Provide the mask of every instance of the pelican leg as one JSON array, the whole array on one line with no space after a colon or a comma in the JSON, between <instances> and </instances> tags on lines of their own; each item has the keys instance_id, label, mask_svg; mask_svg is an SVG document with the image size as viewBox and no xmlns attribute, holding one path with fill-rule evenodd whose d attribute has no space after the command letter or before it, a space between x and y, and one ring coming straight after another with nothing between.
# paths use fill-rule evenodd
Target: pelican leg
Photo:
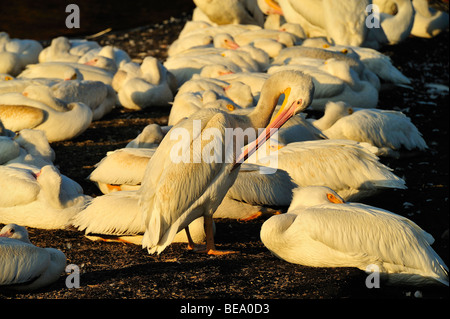
<instances>
[{"instance_id":1,"label":"pelican leg","mask_svg":"<svg viewBox=\"0 0 450 319\"><path fill-rule=\"evenodd\" d=\"M188 238L188 250L196 250L198 249L197 246L192 239L191 234L191 232L189 230L189 226L185 226L187 227L183 230L185 230L187 238Z\"/></svg>"},{"instance_id":2,"label":"pelican leg","mask_svg":"<svg viewBox=\"0 0 450 319\"><path fill-rule=\"evenodd\" d=\"M221 251L216 249L215 246L214 239L213 220L212 216L204 216L204 221L206 236L206 253L212 255L223 255L227 254L238 253L235 251Z\"/></svg>"}]
</instances>

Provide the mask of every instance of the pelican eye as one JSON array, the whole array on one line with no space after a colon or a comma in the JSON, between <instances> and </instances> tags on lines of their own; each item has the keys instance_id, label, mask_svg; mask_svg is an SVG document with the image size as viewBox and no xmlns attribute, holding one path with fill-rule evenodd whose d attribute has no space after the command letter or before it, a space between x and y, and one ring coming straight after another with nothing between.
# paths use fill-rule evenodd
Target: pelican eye
<instances>
[{"instance_id":1,"label":"pelican eye","mask_svg":"<svg viewBox=\"0 0 450 319\"><path fill-rule=\"evenodd\" d=\"M301 105L302 103L302 99L298 100L297 101L297 105Z\"/></svg>"},{"instance_id":2,"label":"pelican eye","mask_svg":"<svg viewBox=\"0 0 450 319\"><path fill-rule=\"evenodd\" d=\"M234 111L235 108L234 107L232 104L227 104L226 106L229 111Z\"/></svg>"},{"instance_id":3,"label":"pelican eye","mask_svg":"<svg viewBox=\"0 0 450 319\"><path fill-rule=\"evenodd\" d=\"M344 49L340 51L344 54L347 54L348 52L348 50L346 49Z\"/></svg>"},{"instance_id":4,"label":"pelican eye","mask_svg":"<svg viewBox=\"0 0 450 319\"><path fill-rule=\"evenodd\" d=\"M350 115L354 113L354 112L353 108L349 108L348 110L348 114Z\"/></svg>"}]
</instances>

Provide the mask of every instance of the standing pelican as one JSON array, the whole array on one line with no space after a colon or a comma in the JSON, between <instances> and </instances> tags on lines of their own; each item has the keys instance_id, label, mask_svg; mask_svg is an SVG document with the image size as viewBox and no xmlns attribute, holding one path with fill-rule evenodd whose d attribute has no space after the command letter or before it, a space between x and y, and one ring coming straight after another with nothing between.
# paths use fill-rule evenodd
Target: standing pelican
<instances>
[{"instance_id":1,"label":"standing pelican","mask_svg":"<svg viewBox=\"0 0 450 319\"><path fill-rule=\"evenodd\" d=\"M356 267L363 270L379 269L380 273L386 275L387 282L392 284L405 283L416 285L439 282L448 286L448 267L432 248L433 237L412 221L406 218L383 209L358 203L347 203L336 193L328 187L318 186L311 186L294 190L293 200L286 214L271 217L261 226L261 239L265 246L278 257L289 262L314 267Z\"/></svg>"},{"instance_id":2,"label":"standing pelican","mask_svg":"<svg viewBox=\"0 0 450 319\"><path fill-rule=\"evenodd\" d=\"M271 136L274 130L279 128L291 117L308 107L312 99L314 88L311 78L301 72L287 71L274 74L267 80L262 89L261 96L254 111L246 115L236 115L216 109L207 109L201 110L174 126L161 143L148 163L140 190L140 203L146 228L142 243L149 253L161 253L171 242L178 231L185 228L189 238L188 225L198 217L204 216L206 237L206 253L211 254L219 254L232 253L216 250L214 242L212 224L212 215L237 177L240 164ZM235 153L237 136L233 136L231 141L226 140L229 130L241 131L245 129L255 130L266 127L263 133L236 158ZM284 93L285 97L283 105L273 120L269 123L279 97ZM233 143L232 152L226 142Z\"/></svg>"}]
</instances>

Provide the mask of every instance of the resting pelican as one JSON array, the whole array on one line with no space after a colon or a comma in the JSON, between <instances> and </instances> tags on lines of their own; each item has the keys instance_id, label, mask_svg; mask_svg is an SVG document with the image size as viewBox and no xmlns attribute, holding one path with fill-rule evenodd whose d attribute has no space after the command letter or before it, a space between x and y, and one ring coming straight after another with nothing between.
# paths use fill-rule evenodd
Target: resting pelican
<instances>
[{"instance_id":1,"label":"resting pelican","mask_svg":"<svg viewBox=\"0 0 450 319\"><path fill-rule=\"evenodd\" d=\"M93 198L87 207L74 216L71 220L71 224L79 230L85 232L87 238L92 240L115 241L142 245L142 236L145 231L145 225L143 225L141 218L141 211L138 203L139 195L137 191L129 190L115 192ZM206 236L204 227L203 216L190 223L190 232L193 242L199 244L204 242ZM188 239L185 231L181 230L174 238L173 242L180 242L187 243Z\"/></svg>"},{"instance_id":2,"label":"resting pelican","mask_svg":"<svg viewBox=\"0 0 450 319\"><path fill-rule=\"evenodd\" d=\"M327 186L333 189L346 200L355 200L371 196L383 190L395 188L400 189L406 189L405 181L394 174L390 168L383 164L375 154L379 150L368 143L361 143L349 140L327 139L288 143L268 156L256 158L256 162L252 161L253 157L247 160L251 163L255 163L276 169L286 170L298 186L307 186L312 185ZM275 141L271 139L271 146L276 145Z\"/></svg>"},{"instance_id":3,"label":"resting pelican","mask_svg":"<svg viewBox=\"0 0 450 319\"><path fill-rule=\"evenodd\" d=\"M107 194L111 192L130 190L136 190L140 188L142 179L145 171L146 166L149 160L153 155L157 147L153 148L123 148L108 152L106 156L99 162L95 165L95 169L88 177L88 179L95 183L99 189L103 194Z\"/></svg>"},{"instance_id":4,"label":"resting pelican","mask_svg":"<svg viewBox=\"0 0 450 319\"><path fill-rule=\"evenodd\" d=\"M82 194L83 191L80 185L66 176L61 174L53 165L44 166L40 171L36 167L20 164L11 164L6 166L0 166L0 185L2 185L2 190L0 193L0 223L15 223L29 227L48 229L63 229L70 224L69 220L86 206L92 197Z\"/></svg>"},{"instance_id":5,"label":"resting pelican","mask_svg":"<svg viewBox=\"0 0 450 319\"><path fill-rule=\"evenodd\" d=\"M424 0L413 0L412 3L414 7L415 11L413 27L411 31L411 35L419 37L428 38L434 37L439 34L443 31L448 28L449 24L449 17L448 13L443 11L437 10L429 6L428 1Z\"/></svg>"},{"instance_id":6,"label":"resting pelican","mask_svg":"<svg viewBox=\"0 0 450 319\"><path fill-rule=\"evenodd\" d=\"M216 250L212 230L212 215L237 177L240 164L268 139L273 131L283 125L289 118L303 110L311 103L314 87L310 77L300 72L287 71L274 74L264 84L260 98L254 111L245 116L234 115L217 109L209 109L201 110L174 126L161 143L148 163L140 190L140 203L146 228L142 243L149 253L161 253L172 241L176 233L184 228L189 232L188 225L198 217L203 216L205 221L206 243L206 253L211 254L231 253ZM263 133L235 158L235 147L225 147L226 132L231 129L251 129L254 135L256 129L266 127ZM282 93L286 94L284 104L274 119L269 122L278 100ZM237 135L228 143L236 146ZM210 151L214 151L216 158L212 158Z\"/></svg>"},{"instance_id":7,"label":"resting pelican","mask_svg":"<svg viewBox=\"0 0 450 319\"><path fill-rule=\"evenodd\" d=\"M53 165L53 161L55 160L55 154L48 141L44 132L40 130L28 129L24 129L16 134L14 138L10 138L11 141L18 145L18 154L5 163L7 165L17 163L34 166L38 168L41 168L47 165Z\"/></svg>"},{"instance_id":8,"label":"resting pelican","mask_svg":"<svg viewBox=\"0 0 450 319\"><path fill-rule=\"evenodd\" d=\"M427 149L427 145L421 134L417 128L411 121L411 119L401 112L388 110L372 109L361 109L353 108L343 102L333 102L331 101L326 104L324 116L312 123L321 130L329 139L347 139L356 141L369 143L379 148L378 155L398 157L400 149L412 150L417 149L422 151Z\"/></svg>"},{"instance_id":9,"label":"resting pelican","mask_svg":"<svg viewBox=\"0 0 450 319\"><path fill-rule=\"evenodd\" d=\"M4 286L12 290L29 291L41 288L49 285L58 280L63 272L66 265L66 259L65 255L62 251L52 248L43 248L34 246L30 241L26 228L15 224L8 224L1 229L0 234L0 270L0 286Z\"/></svg>"},{"instance_id":10,"label":"resting pelican","mask_svg":"<svg viewBox=\"0 0 450 319\"><path fill-rule=\"evenodd\" d=\"M126 146L126 148L156 148L170 129L172 126L161 126L155 123L153 123L146 126L136 138L129 142Z\"/></svg>"},{"instance_id":11,"label":"resting pelican","mask_svg":"<svg viewBox=\"0 0 450 319\"><path fill-rule=\"evenodd\" d=\"M261 10L257 4L256 0L232 0L226 2L214 0L194 0L194 2L199 9L214 23L219 25L228 24L254 24L262 27L264 23L264 16Z\"/></svg>"},{"instance_id":12,"label":"resting pelican","mask_svg":"<svg viewBox=\"0 0 450 319\"><path fill-rule=\"evenodd\" d=\"M93 115L92 110L85 104L81 102L74 102L67 104L67 111L57 111L52 107L41 102L26 97L19 93L8 93L0 95L0 117L5 127L12 131L19 131L23 129L38 129L44 131L49 142L61 141L71 139L81 134L88 128L92 121Z\"/></svg>"},{"instance_id":13,"label":"resting pelican","mask_svg":"<svg viewBox=\"0 0 450 319\"><path fill-rule=\"evenodd\" d=\"M270 214L279 213L276 210L268 207L289 206L292 199L292 190L297 186L286 171L279 169L272 171L266 167L247 163L243 163L235 182L229 190L213 216L215 218L227 218L245 220L257 218L264 214Z\"/></svg>"},{"instance_id":14,"label":"resting pelican","mask_svg":"<svg viewBox=\"0 0 450 319\"><path fill-rule=\"evenodd\" d=\"M365 271L376 269L387 276L387 282L392 284L403 283L420 285L432 282L440 282L448 286L448 268L431 246L434 240L432 236L423 230L411 220L380 208L358 203L347 203L335 192L329 188L321 186L311 186L294 190L294 197L286 214L271 217L262 226L260 235L263 243L274 255L288 262L315 267L356 267Z\"/></svg>"}]
</instances>

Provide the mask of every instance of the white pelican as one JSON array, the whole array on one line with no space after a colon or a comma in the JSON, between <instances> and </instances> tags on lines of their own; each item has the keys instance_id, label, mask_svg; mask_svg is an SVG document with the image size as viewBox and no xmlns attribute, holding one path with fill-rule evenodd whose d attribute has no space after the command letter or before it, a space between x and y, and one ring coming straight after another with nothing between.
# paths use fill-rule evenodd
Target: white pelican
<instances>
[{"instance_id":1,"label":"white pelican","mask_svg":"<svg viewBox=\"0 0 450 319\"><path fill-rule=\"evenodd\" d=\"M297 41L297 37L290 33L277 30L263 29L258 30L251 30L244 32L238 34L234 36L235 41L241 46L247 45L253 43L259 39L271 39L276 41L282 44L287 47L291 47L295 45Z\"/></svg>"},{"instance_id":2,"label":"white pelican","mask_svg":"<svg viewBox=\"0 0 450 319\"><path fill-rule=\"evenodd\" d=\"M290 202L292 190L295 186L288 173L280 169L274 171L270 171L263 166L254 164L244 163L241 168L234 184L231 186L223 200L214 214L213 218L234 218L239 219L248 218L255 215L260 215L260 210L268 210L261 206L288 206ZM94 182L103 194L108 194L120 191L134 191L139 189L149 160L154 153L155 149L131 149L123 148L108 153L96 166L95 170L89 175L88 179Z\"/></svg>"},{"instance_id":3,"label":"white pelican","mask_svg":"<svg viewBox=\"0 0 450 319\"><path fill-rule=\"evenodd\" d=\"M9 75L15 76L19 75L22 70L18 56L16 54L6 51L0 51L0 73L11 74Z\"/></svg>"},{"instance_id":4,"label":"white pelican","mask_svg":"<svg viewBox=\"0 0 450 319\"><path fill-rule=\"evenodd\" d=\"M199 54L201 52L190 55L186 55L182 54L169 57L167 59L163 64L168 71L176 77L178 87L190 79L191 79L194 74L200 74L204 68L210 65L217 69L214 73L225 72L240 72L244 71L241 67L229 59L220 54L212 53ZM251 72L256 70L253 69L249 70L244 70ZM202 76L207 76L206 74L202 74Z\"/></svg>"},{"instance_id":5,"label":"white pelican","mask_svg":"<svg viewBox=\"0 0 450 319\"><path fill-rule=\"evenodd\" d=\"M6 129L0 119L0 165L2 165L10 160L14 159L20 155L20 145L13 139L14 133L11 131Z\"/></svg>"},{"instance_id":6,"label":"white pelican","mask_svg":"<svg viewBox=\"0 0 450 319\"><path fill-rule=\"evenodd\" d=\"M280 128L290 117L306 108L311 102L314 87L310 77L300 72L287 72L275 73L268 79L263 88L260 99L254 111L246 116L237 116L215 109L207 109L197 112L173 127L165 137L148 163L140 190L140 203L146 228L142 244L151 253L161 253L172 241L176 233L189 225L192 221L201 216L205 217L206 252L210 254L222 253L215 249L212 227L212 215L237 177L240 163L253 153L273 132L272 128ZM266 130L236 159L235 154L236 150L225 150L225 129L250 129L254 134L256 129L267 126ZM281 93L285 93L285 102L275 119L269 122ZM216 155L220 154L220 159L211 158L212 146ZM182 150L181 145L190 145ZM193 128L199 126L198 130Z\"/></svg>"},{"instance_id":7,"label":"white pelican","mask_svg":"<svg viewBox=\"0 0 450 319\"><path fill-rule=\"evenodd\" d=\"M337 101L345 101L352 105L362 102L368 107L376 107L378 100L378 91L380 87L380 81L376 74L367 68L358 58L347 55L341 52L335 52L320 48L297 46L289 48L283 49L280 53L274 60L268 73L276 72L280 70L293 69L305 72L312 76L316 89L313 103L310 108L319 110L323 110L326 102L330 100Z\"/></svg>"},{"instance_id":8,"label":"white pelican","mask_svg":"<svg viewBox=\"0 0 450 319\"><path fill-rule=\"evenodd\" d=\"M407 77L392 64L392 61L389 56L383 54L374 49L370 48L338 45L331 45L319 42L320 41L306 41L301 45L308 47L325 48L326 50L340 52L352 57L356 57L358 59L371 71L376 74L379 78L392 83L409 85L412 81Z\"/></svg>"},{"instance_id":9,"label":"white pelican","mask_svg":"<svg viewBox=\"0 0 450 319\"><path fill-rule=\"evenodd\" d=\"M203 104L219 99L227 100L232 105L239 108L245 108L254 105L254 98L251 91L251 87L240 81L236 81L229 83L220 79L221 78L204 77L198 74L194 74L192 78L181 86L178 90L176 96L186 94L201 94ZM216 96L205 96L206 91L212 91ZM178 115L177 117L183 117Z\"/></svg>"},{"instance_id":10,"label":"white pelican","mask_svg":"<svg viewBox=\"0 0 450 319\"><path fill-rule=\"evenodd\" d=\"M272 141L275 140L280 144L288 144L294 142L298 142L312 140L316 140L325 139L329 137L316 127L305 118L305 114L299 113L286 122L271 139Z\"/></svg>"},{"instance_id":11,"label":"white pelican","mask_svg":"<svg viewBox=\"0 0 450 319\"><path fill-rule=\"evenodd\" d=\"M368 0L353 0L344 2L332 0L324 0L320 1L310 0L302 1L290 0L285 2L289 2L290 7L299 15L303 17L308 23L325 31L326 36L330 42L337 44L361 46L365 39L367 31L365 23L366 21L366 8L370 1ZM283 12L285 12L286 4L280 1ZM289 19L286 20L289 22L297 22Z\"/></svg>"},{"instance_id":12,"label":"white pelican","mask_svg":"<svg viewBox=\"0 0 450 319\"><path fill-rule=\"evenodd\" d=\"M53 108L41 102L30 99L19 93L8 93L0 95L0 117L5 127L12 131L19 131L26 128L37 129L44 131L49 142L67 140L75 137L81 134L88 128L92 121L93 114L91 109L83 103L74 102L67 104L68 111L57 111Z\"/></svg>"},{"instance_id":13,"label":"white pelican","mask_svg":"<svg viewBox=\"0 0 450 319\"><path fill-rule=\"evenodd\" d=\"M13 159L18 157L20 154L20 147L18 143L8 136L6 136L0 135L0 165L2 165Z\"/></svg>"},{"instance_id":14,"label":"white pelican","mask_svg":"<svg viewBox=\"0 0 450 319\"><path fill-rule=\"evenodd\" d=\"M236 49L240 46L236 43L231 35L227 33L219 33L212 35L207 34L203 33L193 33L193 34L180 37L173 42L170 46L168 50L168 56L172 56L178 54L182 54L187 51L192 49L205 48L232 49ZM220 50L216 51L220 53Z\"/></svg>"},{"instance_id":15,"label":"white pelican","mask_svg":"<svg viewBox=\"0 0 450 319\"><path fill-rule=\"evenodd\" d=\"M79 230L84 231L87 237L92 240L117 241L141 245L145 226L142 222L142 214L138 203L139 199L139 195L135 190L115 192L93 198L87 207L74 216L71 220L71 224ZM190 223L190 234L194 243L199 244L204 243L206 236L204 227L203 216ZM182 230L175 235L173 242L188 243L187 233Z\"/></svg>"},{"instance_id":16,"label":"white pelican","mask_svg":"<svg viewBox=\"0 0 450 319\"><path fill-rule=\"evenodd\" d=\"M40 63L47 62L57 61L58 62L76 62L85 54L90 50L100 48L100 46L97 42L93 41L81 40L70 40L66 37L60 36L52 39L50 46L43 49L40 53L38 59Z\"/></svg>"},{"instance_id":17,"label":"white pelican","mask_svg":"<svg viewBox=\"0 0 450 319\"><path fill-rule=\"evenodd\" d=\"M423 150L427 149L427 145L421 134L417 128L411 121L411 119L401 112L388 110L374 109L361 109L353 108L342 102L330 102L327 103L323 117L311 122L319 129L330 139L347 139L356 141L369 143L379 148L377 155L398 156L399 149L405 149L409 151L414 149Z\"/></svg>"},{"instance_id":18,"label":"white pelican","mask_svg":"<svg viewBox=\"0 0 450 319\"><path fill-rule=\"evenodd\" d=\"M156 58L148 56L144 59L140 68L141 72L139 76L133 77L123 82L118 92L118 102L124 107L129 109L140 110L148 107L165 105L173 101L173 94L170 82L170 76L168 70Z\"/></svg>"},{"instance_id":19,"label":"white pelican","mask_svg":"<svg viewBox=\"0 0 450 319\"><path fill-rule=\"evenodd\" d=\"M23 129L14 136L13 140L19 147L19 153L4 164L8 165L15 163L19 163L34 166L38 168L41 168L47 165L53 165L53 161L55 160L55 153L48 141L44 132L40 130L28 129Z\"/></svg>"},{"instance_id":20,"label":"white pelican","mask_svg":"<svg viewBox=\"0 0 450 319\"><path fill-rule=\"evenodd\" d=\"M72 79L98 81L111 85L114 73L108 70L93 65L65 62L42 62L44 63L31 64L26 67L16 78L47 78L68 79L67 74L76 74L75 78L68 78Z\"/></svg>"},{"instance_id":21,"label":"white pelican","mask_svg":"<svg viewBox=\"0 0 450 319\"><path fill-rule=\"evenodd\" d=\"M4 166L0 166L0 183L2 186L2 192L0 192L0 224L17 223L25 226L46 229L62 229L70 225L69 220L76 214L83 209L90 199L90 197L82 194L82 189L79 184L65 176L60 174L56 167L49 165L45 166L40 170L30 166L15 164Z\"/></svg>"},{"instance_id":22,"label":"white pelican","mask_svg":"<svg viewBox=\"0 0 450 319\"><path fill-rule=\"evenodd\" d=\"M335 192L328 187L316 186L300 188L294 191L294 196L287 213L271 217L262 225L260 236L263 243L275 256L288 262L315 267L355 267L368 272L376 270L387 277L388 284L411 284L420 285L439 282L448 286L448 268L443 261L431 247L434 239L411 220L383 209L358 203L347 203Z\"/></svg>"},{"instance_id":23,"label":"white pelican","mask_svg":"<svg viewBox=\"0 0 450 319\"><path fill-rule=\"evenodd\" d=\"M443 11L437 10L429 6L429 2L425 0L411 0L415 10L414 21L413 27L411 31L411 35L419 37L428 38L434 37L439 34L444 30L448 29L449 23L449 17L448 13Z\"/></svg>"},{"instance_id":24,"label":"white pelican","mask_svg":"<svg viewBox=\"0 0 450 319\"><path fill-rule=\"evenodd\" d=\"M58 280L64 271L66 264L66 257L64 253L58 249L37 247L30 242L26 228L15 224L9 224L0 229L0 269L3 269L0 273L0 286L8 289L22 291L32 291L49 285Z\"/></svg>"},{"instance_id":25,"label":"white pelican","mask_svg":"<svg viewBox=\"0 0 450 319\"><path fill-rule=\"evenodd\" d=\"M25 88L31 85L45 85L50 86L57 83L61 81L61 79L20 79L12 78L11 79L0 81L0 94L9 93L22 93Z\"/></svg>"},{"instance_id":26,"label":"white pelican","mask_svg":"<svg viewBox=\"0 0 450 319\"><path fill-rule=\"evenodd\" d=\"M230 0L225 3L223 1L213 0L194 0L194 2L199 9L208 17L210 21L219 25L228 24L254 24L262 27L264 24L264 15L257 4L257 0Z\"/></svg>"},{"instance_id":27,"label":"white pelican","mask_svg":"<svg viewBox=\"0 0 450 319\"><path fill-rule=\"evenodd\" d=\"M257 30L262 28L256 25L232 24L219 25L210 23L205 21L193 21L187 21L179 35L178 38L181 38L195 34L207 34L213 37L218 34L223 33L231 35L233 37L237 34L250 30Z\"/></svg>"},{"instance_id":28,"label":"white pelican","mask_svg":"<svg viewBox=\"0 0 450 319\"><path fill-rule=\"evenodd\" d=\"M292 6L289 0L277 0L278 3L282 12L284 20L288 23L299 24L305 34L305 38L309 38L326 37L326 31L322 28L311 23L304 17L295 10Z\"/></svg>"},{"instance_id":29,"label":"white pelican","mask_svg":"<svg viewBox=\"0 0 450 319\"><path fill-rule=\"evenodd\" d=\"M171 126L161 126L155 123L148 125L140 132L138 136L127 144L125 148L156 148L160 143L164 137L171 128Z\"/></svg>"},{"instance_id":30,"label":"white pelican","mask_svg":"<svg viewBox=\"0 0 450 319\"><path fill-rule=\"evenodd\" d=\"M18 57L21 70L28 64L38 63L38 57L43 48L41 44L38 41L29 39L23 39L13 38L12 40L6 32L0 32L0 50L6 51L14 54Z\"/></svg>"},{"instance_id":31,"label":"white pelican","mask_svg":"<svg viewBox=\"0 0 450 319\"><path fill-rule=\"evenodd\" d=\"M213 218L227 218L245 220L253 219L265 214L272 214L279 212L271 207L289 206L292 199L292 190L297 186L286 171L279 169L272 171L263 166L254 164L243 163L235 182L228 191L222 202L214 213Z\"/></svg>"},{"instance_id":32,"label":"white pelican","mask_svg":"<svg viewBox=\"0 0 450 319\"><path fill-rule=\"evenodd\" d=\"M73 80L69 81L61 81L53 85L48 86L52 97L61 100L67 103L76 102L81 102L90 107L93 113L93 120L98 120L111 111L117 105L117 94L111 86L100 81L80 80ZM26 88L22 93L27 92L30 88ZM30 94L28 97L33 98Z\"/></svg>"},{"instance_id":33,"label":"white pelican","mask_svg":"<svg viewBox=\"0 0 450 319\"><path fill-rule=\"evenodd\" d=\"M376 12L379 16L378 25L367 29L367 35L366 40L362 46L370 47L375 49L379 49L379 46L387 44L392 45L397 44L405 40L410 35L415 18L415 11L412 2L409 0L392 0L387 2L395 5L395 12ZM380 4L385 6L386 0L374 0L372 4L376 5Z\"/></svg>"},{"instance_id":34,"label":"white pelican","mask_svg":"<svg viewBox=\"0 0 450 319\"><path fill-rule=\"evenodd\" d=\"M120 49L110 45L106 46L92 49L87 52L82 56L81 56L77 62L82 64L91 61L97 57L102 56L107 58L113 61L117 68L121 67L122 65L127 63L131 61L131 59L128 54L128 53Z\"/></svg>"},{"instance_id":35,"label":"white pelican","mask_svg":"<svg viewBox=\"0 0 450 319\"><path fill-rule=\"evenodd\" d=\"M181 120L188 117L199 110L211 108L220 109L227 112L232 113L239 109L237 105L229 99L223 96L218 95L213 91L208 90L201 92L187 92L176 95L170 112L168 124L171 126L177 124Z\"/></svg>"},{"instance_id":36,"label":"white pelican","mask_svg":"<svg viewBox=\"0 0 450 319\"><path fill-rule=\"evenodd\" d=\"M306 186L310 185L327 186L333 189L342 197L347 200L354 200L374 195L382 190L394 188L399 189L406 189L405 181L394 174L390 168L380 162L376 154L377 148L367 143L361 143L349 140L324 139L320 140L307 141L290 143L267 156L258 157L253 162L251 157L248 163L255 163L276 169L282 169L289 173L295 183L299 186Z\"/></svg>"},{"instance_id":37,"label":"white pelican","mask_svg":"<svg viewBox=\"0 0 450 319\"><path fill-rule=\"evenodd\" d=\"M31 85L27 87L22 91L22 95L23 95L28 99L34 100L42 103L52 108L57 111L63 112L69 110L67 107L66 102L58 98L55 98L52 93L49 86L45 85L41 85ZM77 101L80 102L82 101Z\"/></svg>"},{"instance_id":38,"label":"white pelican","mask_svg":"<svg viewBox=\"0 0 450 319\"><path fill-rule=\"evenodd\" d=\"M108 152L106 156L101 161L95 165L95 168L88 177L89 180L95 183L102 193L106 194L112 192L124 190L135 190L140 188L145 169L149 160L153 155L157 147L153 148L123 148Z\"/></svg>"}]
</instances>

